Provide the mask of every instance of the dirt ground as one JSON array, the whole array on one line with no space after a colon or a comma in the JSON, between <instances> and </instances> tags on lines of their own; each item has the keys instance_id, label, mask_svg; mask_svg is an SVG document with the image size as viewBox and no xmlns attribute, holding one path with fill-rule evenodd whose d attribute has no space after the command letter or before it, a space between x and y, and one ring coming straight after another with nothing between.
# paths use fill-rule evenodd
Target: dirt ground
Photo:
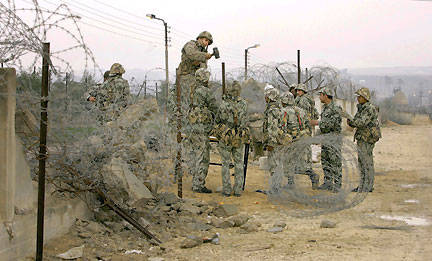
<instances>
[{"instance_id":1,"label":"dirt ground","mask_svg":"<svg viewBox=\"0 0 432 261\"><path fill-rule=\"evenodd\" d=\"M240 197L222 197L219 193L205 194L195 194L190 191L190 178L186 179L184 186L184 198L193 198L199 201L238 205L240 211L248 214L262 224L259 231L245 234L240 232L238 228L219 229L214 227L208 234L220 233L220 245L205 244L192 248L182 249L178 246L185 238L180 236L164 242L163 249L153 246L148 249L146 254L120 254L110 260L432 260L432 125L428 119L416 121L417 125L401 126L397 125L383 126L382 131L382 139L377 143L374 151L375 167L376 173L374 191L368 194L364 201L355 207L334 213L317 216L300 218L287 215L287 211L273 205L264 194L255 192L258 189L266 189L268 173L258 168L258 162L253 162L249 165L245 193ZM82 244L78 238L68 234L47 244L45 252L48 258ZM221 186L220 167L211 165L206 185L214 191ZM278 234L266 231L278 221L286 223L284 230ZM337 223L334 228L320 228L323 219ZM139 248L141 243L130 239L130 250ZM97 260L85 257L81 260ZM219 160L212 157L212 161ZM177 191L173 186L172 191Z\"/></svg>"}]
</instances>

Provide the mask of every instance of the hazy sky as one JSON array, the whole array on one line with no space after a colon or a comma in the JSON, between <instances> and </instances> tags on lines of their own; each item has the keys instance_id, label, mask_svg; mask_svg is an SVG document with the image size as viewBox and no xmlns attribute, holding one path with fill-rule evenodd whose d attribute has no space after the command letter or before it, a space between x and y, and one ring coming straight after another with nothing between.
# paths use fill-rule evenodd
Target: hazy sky
<instances>
[{"instance_id":1,"label":"hazy sky","mask_svg":"<svg viewBox=\"0 0 432 261\"><path fill-rule=\"evenodd\" d=\"M219 47L222 59L217 60L211 59L210 66L215 70L219 70L221 61L225 62L228 68L244 66L244 49L257 43L262 46L250 50L250 64L289 61L296 61L296 50L300 49L302 53L302 66L306 67L324 62L341 69L345 68L395 66L432 66L432 1L390 0L290 0L278 1L274 0L260 1L190 1L94 0L38 0L42 7L52 9L62 3L66 4L81 18L79 22L85 41L94 53L97 63L105 70L114 62L121 62L127 70L136 68L147 70L157 67L164 67L164 38L162 22L148 19L144 15L151 13L165 20L170 27L169 69L172 74L180 61L180 49L188 40L193 39L203 30L209 30L215 39L212 47ZM49 37L53 51L67 45L67 39L52 33ZM17 6L20 2L25 5L27 0L16 0ZM75 66L79 66L80 60L74 60Z\"/></svg>"}]
</instances>

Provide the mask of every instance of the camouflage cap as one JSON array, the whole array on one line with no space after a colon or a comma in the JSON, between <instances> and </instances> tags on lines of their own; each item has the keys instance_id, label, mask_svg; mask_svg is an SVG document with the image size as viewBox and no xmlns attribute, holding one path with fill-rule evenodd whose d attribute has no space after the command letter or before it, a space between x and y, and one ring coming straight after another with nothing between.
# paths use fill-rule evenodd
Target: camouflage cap
<instances>
[{"instance_id":1,"label":"camouflage cap","mask_svg":"<svg viewBox=\"0 0 432 261\"><path fill-rule=\"evenodd\" d=\"M289 88L289 90L295 89L297 85L298 84L291 84Z\"/></svg>"},{"instance_id":2,"label":"camouflage cap","mask_svg":"<svg viewBox=\"0 0 432 261\"><path fill-rule=\"evenodd\" d=\"M356 94L363 97L368 101L370 100L370 90L368 88L364 87L362 88L361 88L354 93Z\"/></svg>"},{"instance_id":3,"label":"camouflage cap","mask_svg":"<svg viewBox=\"0 0 432 261\"><path fill-rule=\"evenodd\" d=\"M125 72L125 70L122 65L118 63L114 63L111 67L109 73L112 74L124 74Z\"/></svg>"},{"instance_id":4,"label":"camouflage cap","mask_svg":"<svg viewBox=\"0 0 432 261\"><path fill-rule=\"evenodd\" d=\"M319 92L320 93L322 93L328 96L332 96L333 98L334 94L334 90L328 86L326 86L322 88Z\"/></svg>"},{"instance_id":5,"label":"camouflage cap","mask_svg":"<svg viewBox=\"0 0 432 261\"><path fill-rule=\"evenodd\" d=\"M226 89L226 94L231 96L236 97L240 96L241 90L241 84L237 81L233 81L230 85L229 83Z\"/></svg>"},{"instance_id":6,"label":"camouflage cap","mask_svg":"<svg viewBox=\"0 0 432 261\"><path fill-rule=\"evenodd\" d=\"M279 91L275 88L270 88L266 90L265 91L265 97L266 97L271 101L277 101L280 96Z\"/></svg>"},{"instance_id":7,"label":"camouflage cap","mask_svg":"<svg viewBox=\"0 0 432 261\"><path fill-rule=\"evenodd\" d=\"M210 32L206 31L201 32L197 37L196 40L198 40L200 38L205 38L209 40L209 44L210 46L213 42L213 38Z\"/></svg>"},{"instance_id":8,"label":"camouflage cap","mask_svg":"<svg viewBox=\"0 0 432 261\"><path fill-rule=\"evenodd\" d=\"M282 94L281 95L281 102L284 104L290 105L294 105L294 96L291 92L287 91L289 92L286 92Z\"/></svg>"},{"instance_id":9,"label":"camouflage cap","mask_svg":"<svg viewBox=\"0 0 432 261\"><path fill-rule=\"evenodd\" d=\"M203 68L199 68L195 73L195 78L198 83L205 83L209 81L210 77L210 73L207 69Z\"/></svg>"},{"instance_id":10,"label":"camouflage cap","mask_svg":"<svg viewBox=\"0 0 432 261\"><path fill-rule=\"evenodd\" d=\"M296 85L295 88L297 90L301 90L305 92L306 93L307 93L307 89L305 84L301 83L300 83Z\"/></svg>"}]
</instances>

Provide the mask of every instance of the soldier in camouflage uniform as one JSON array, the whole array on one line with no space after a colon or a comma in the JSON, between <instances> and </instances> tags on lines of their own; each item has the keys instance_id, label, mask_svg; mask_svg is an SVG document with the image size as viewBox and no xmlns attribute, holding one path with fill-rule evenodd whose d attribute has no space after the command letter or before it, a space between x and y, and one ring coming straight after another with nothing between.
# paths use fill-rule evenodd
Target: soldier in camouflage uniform
<instances>
[{"instance_id":1,"label":"soldier in camouflage uniform","mask_svg":"<svg viewBox=\"0 0 432 261\"><path fill-rule=\"evenodd\" d=\"M188 115L188 125L186 129L189 152L188 167L192 177L192 191L200 193L211 193L212 191L205 187L205 180L208 172L210 156L210 149L209 136L214 126L215 113L217 113L216 100L212 93L208 87L208 83L210 76L210 72L203 68L201 68L196 71L195 76L197 82L197 86L195 90L195 97L189 108Z\"/></svg>"},{"instance_id":2,"label":"soldier in camouflage uniform","mask_svg":"<svg viewBox=\"0 0 432 261\"><path fill-rule=\"evenodd\" d=\"M187 115L185 115L193 98L195 86L196 86L195 73L199 68L207 69L207 61L213 56L207 52L207 47L213 43L213 38L211 34L207 31L203 31L197 36L196 40L191 40L185 44L181 51L181 61L178 70L178 77L180 77L181 95L181 106L183 114L183 126L187 121Z\"/></svg>"},{"instance_id":3,"label":"soldier in camouflage uniform","mask_svg":"<svg viewBox=\"0 0 432 261\"><path fill-rule=\"evenodd\" d=\"M219 108L216 130L219 141L218 146L222 162L222 182L223 186L222 195L226 196L230 196L232 192L229 167L232 158L234 165L234 179L235 181L233 191L235 196L241 196L244 180L243 167L243 151L244 143L248 142L249 136L249 129L247 125L247 106L245 101L240 96L241 90L241 86L239 82L235 81L233 83L228 85Z\"/></svg>"},{"instance_id":4,"label":"soldier in camouflage uniform","mask_svg":"<svg viewBox=\"0 0 432 261\"><path fill-rule=\"evenodd\" d=\"M268 152L268 164L270 175L274 177L276 166L277 168L278 163L276 151L280 149L282 142L284 134L282 127L282 116L280 100L280 95L278 90L274 88L270 88L265 91L266 108L264 112L263 132L264 134L264 147Z\"/></svg>"},{"instance_id":5,"label":"soldier in camouflage uniform","mask_svg":"<svg viewBox=\"0 0 432 261\"><path fill-rule=\"evenodd\" d=\"M92 89L84 94L86 100L91 102L95 102L97 101L100 100L96 98L100 91L100 87L101 87L103 83L99 83L92 87ZM107 81L109 77L109 71L106 71L103 76L103 82ZM95 106L99 106L99 102L97 102ZM104 99L99 99L102 100Z\"/></svg>"},{"instance_id":6,"label":"soldier in camouflage uniform","mask_svg":"<svg viewBox=\"0 0 432 261\"><path fill-rule=\"evenodd\" d=\"M295 106L303 109L306 113L308 122L309 121L318 119L318 113L315 106L313 99L307 94L306 85L301 83L297 84L295 88L297 95L295 99ZM298 169L297 171L301 173L302 172L312 176L315 174L312 168L312 151L310 147L308 147L305 156L305 164ZM310 130L308 132L304 132L305 136L312 136L312 126L309 124L305 126Z\"/></svg>"},{"instance_id":7,"label":"soldier in camouflage uniform","mask_svg":"<svg viewBox=\"0 0 432 261\"><path fill-rule=\"evenodd\" d=\"M287 92L281 95L282 113L282 126L285 134L290 136L294 142L295 141L301 139L302 137L306 137L310 136L309 123L308 118L304 110L300 107L294 106L294 97L291 92ZM284 157L284 172L288 179L288 185L290 186L294 185L294 175L296 171L295 169L296 163L298 159L293 157L294 153L292 150L292 146L288 144L284 149L288 157ZM318 175L312 172L308 172L306 173L299 173L301 174L305 174L309 176L311 180L313 190L318 188L319 179Z\"/></svg>"},{"instance_id":8,"label":"soldier in camouflage uniform","mask_svg":"<svg viewBox=\"0 0 432 261\"><path fill-rule=\"evenodd\" d=\"M334 93L332 89L325 87L320 92L320 99L323 104L323 108L320 121L315 120L311 121L312 126L318 124L322 134L334 134L329 137L331 146L324 144L321 145L321 161L324 174L324 183L318 188L322 190L329 190L333 192L338 192L342 184L342 156L341 152L342 142L342 138L340 135L342 129L341 126L342 119L341 114L341 107L335 104L333 97Z\"/></svg>"},{"instance_id":9,"label":"soldier in camouflage uniform","mask_svg":"<svg viewBox=\"0 0 432 261\"><path fill-rule=\"evenodd\" d=\"M89 101L94 96L96 101L99 105L98 106L102 112L103 116L103 121L106 122L115 120L120 114L121 110L125 108L129 104L130 92L128 81L122 78L122 74L126 73L122 65L118 63L114 63L111 67L108 79L102 83L102 84L94 93L90 92Z\"/></svg>"},{"instance_id":10,"label":"soldier in camouflage uniform","mask_svg":"<svg viewBox=\"0 0 432 261\"><path fill-rule=\"evenodd\" d=\"M378 111L375 105L374 105L369 102L370 98L370 92L368 88L362 88L356 91L358 103L357 108L357 112L352 120L347 120L348 125L351 127L356 128L354 138L357 142L358 152L358 160L360 171L360 184L358 188L354 189L354 192L360 191L361 192L372 192L374 183L374 173L373 150L376 142L381 138L381 134L378 119Z\"/></svg>"}]
</instances>

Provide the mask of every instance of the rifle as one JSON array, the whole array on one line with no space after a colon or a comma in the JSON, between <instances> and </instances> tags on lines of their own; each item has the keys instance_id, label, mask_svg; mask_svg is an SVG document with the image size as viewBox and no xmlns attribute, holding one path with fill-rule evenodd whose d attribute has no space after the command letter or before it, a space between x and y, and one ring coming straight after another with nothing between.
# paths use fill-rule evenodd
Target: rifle
<instances>
[{"instance_id":1,"label":"rifle","mask_svg":"<svg viewBox=\"0 0 432 261\"><path fill-rule=\"evenodd\" d=\"M247 172L247 168L249 152L249 148L250 144L248 143L245 144L244 161L244 166L243 164L244 170L244 175L243 188L242 188L244 192L245 187L246 177Z\"/></svg>"}]
</instances>

